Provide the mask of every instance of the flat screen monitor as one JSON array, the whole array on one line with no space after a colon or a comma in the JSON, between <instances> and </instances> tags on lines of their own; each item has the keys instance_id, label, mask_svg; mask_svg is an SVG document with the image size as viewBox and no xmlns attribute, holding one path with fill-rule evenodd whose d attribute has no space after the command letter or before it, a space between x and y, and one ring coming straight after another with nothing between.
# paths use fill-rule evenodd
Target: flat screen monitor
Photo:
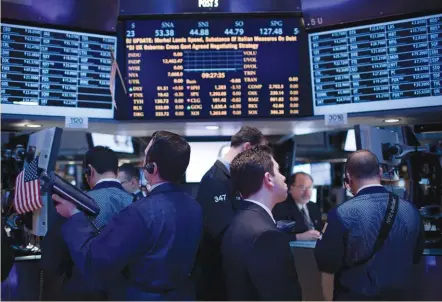
<instances>
[{"instance_id":1,"label":"flat screen monitor","mask_svg":"<svg viewBox=\"0 0 442 302\"><path fill-rule=\"evenodd\" d=\"M311 194L311 196L310 201L314 203L317 203L317 194L318 196L317 188L313 188Z\"/></svg>"},{"instance_id":2,"label":"flat screen monitor","mask_svg":"<svg viewBox=\"0 0 442 302\"><path fill-rule=\"evenodd\" d=\"M345 141L344 146L344 151L346 151L353 152L357 150L356 142L355 131L354 129L349 129L347 132Z\"/></svg>"},{"instance_id":3,"label":"flat screen monitor","mask_svg":"<svg viewBox=\"0 0 442 302\"><path fill-rule=\"evenodd\" d=\"M436 0L347 0L302 0L302 10L306 28L313 29L334 26L343 24L388 17L406 14L414 14L418 12L440 11L441 7L440 1Z\"/></svg>"},{"instance_id":4,"label":"flat screen monitor","mask_svg":"<svg viewBox=\"0 0 442 302\"><path fill-rule=\"evenodd\" d=\"M311 174L311 164L298 164L293 167L292 174L294 174L298 172L303 172L309 174Z\"/></svg>"},{"instance_id":5,"label":"flat screen monitor","mask_svg":"<svg viewBox=\"0 0 442 302\"><path fill-rule=\"evenodd\" d=\"M1 14L2 18L23 22L44 24L59 27L79 28L90 31L99 32L115 32L117 21L119 5L120 0L2 0L1 3L2 10Z\"/></svg>"},{"instance_id":6,"label":"flat screen monitor","mask_svg":"<svg viewBox=\"0 0 442 302\"><path fill-rule=\"evenodd\" d=\"M306 37L299 17L237 17L229 16L221 17L200 16L192 18L141 20L125 21L126 51L125 55L127 82L130 100L117 106L129 108L125 114L123 110L116 111L116 119L152 119L161 120L184 119L206 119L210 118L223 119L281 117L291 118L302 115L311 115L311 104L308 100L310 95L308 69L304 67L307 59Z\"/></svg>"},{"instance_id":7,"label":"flat screen monitor","mask_svg":"<svg viewBox=\"0 0 442 302\"><path fill-rule=\"evenodd\" d=\"M134 148L131 136L119 135L108 134L96 133L91 133L92 142L93 146L105 146L111 149L116 152L127 153L134 153Z\"/></svg>"},{"instance_id":8,"label":"flat screen monitor","mask_svg":"<svg viewBox=\"0 0 442 302\"><path fill-rule=\"evenodd\" d=\"M311 74L315 115L320 115L346 112L351 113L435 106L442 106L442 14L428 16L376 24L310 34L309 39Z\"/></svg>"},{"instance_id":9,"label":"flat screen monitor","mask_svg":"<svg viewBox=\"0 0 442 302\"><path fill-rule=\"evenodd\" d=\"M226 141L219 141L217 142L188 142L191 148L191 152L189 165L187 169L185 177L187 183L199 183L206 172L212 167L216 160L224 156L228 150L230 146L230 142Z\"/></svg>"},{"instance_id":10,"label":"flat screen monitor","mask_svg":"<svg viewBox=\"0 0 442 302\"><path fill-rule=\"evenodd\" d=\"M311 175L314 181L314 186L322 186L331 185L332 181L331 176L331 164L327 162L323 162L319 163L315 163L299 164L293 167L292 174L299 172L303 172Z\"/></svg>"},{"instance_id":11,"label":"flat screen monitor","mask_svg":"<svg viewBox=\"0 0 442 302\"><path fill-rule=\"evenodd\" d=\"M116 37L107 35L101 35L18 25L2 23L1 76L2 83L1 92L1 104L2 114L38 115L49 116L86 116L92 118L113 118L114 113L112 103L110 88L111 58L111 48L116 49Z\"/></svg>"},{"instance_id":12,"label":"flat screen monitor","mask_svg":"<svg viewBox=\"0 0 442 302\"><path fill-rule=\"evenodd\" d=\"M311 166L311 176L313 177L315 186L327 186L332 184L331 173L331 164L328 162L322 162L320 163L312 163Z\"/></svg>"},{"instance_id":13,"label":"flat screen monitor","mask_svg":"<svg viewBox=\"0 0 442 302\"><path fill-rule=\"evenodd\" d=\"M369 150L376 155L380 164L387 165L396 166L401 163L401 159L395 158L388 159L384 159L383 146L385 144L389 144L393 145L398 144L404 144L399 137L398 133L388 129L383 129L366 125L356 125L355 128L356 140L356 144L358 149L364 149Z\"/></svg>"}]
</instances>

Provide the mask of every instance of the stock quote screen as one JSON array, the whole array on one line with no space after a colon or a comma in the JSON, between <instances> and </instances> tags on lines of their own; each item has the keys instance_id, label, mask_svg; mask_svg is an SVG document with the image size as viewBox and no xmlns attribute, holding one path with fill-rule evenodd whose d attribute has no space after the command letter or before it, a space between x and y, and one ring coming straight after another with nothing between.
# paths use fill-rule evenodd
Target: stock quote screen
<instances>
[{"instance_id":1,"label":"stock quote screen","mask_svg":"<svg viewBox=\"0 0 442 302\"><path fill-rule=\"evenodd\" d=\"M113 108L110 90L111 54L111 48L116 49L116 37L17 25L1 23L2 59L1 74L2 84L1 97L2 113L57 116L86 116L98 118L113 118Z\"/></svg>"},{"instance_id":2,"label":"stock quote screen","mask_svg":"<svg viewBox=\"0 0 442 302\"><path fill-rule=\"evenodd\" d=\"M309 77L303 73L308 69L305 63L308 54L306 36L302 33L300 20L296 18L262 18L258 17L236 18L225 17L217 19L209 18L204 19L144 20L126 22L125 30L126 40L126 71L128 92L131 106L125 117L116 110L116 118L123 119L225 118L240 117L292 117L312 114L311 99L307 100L305 107L302 98L303 89L310 93L302 84Z\"/></svg>"},{"instance_id":3,"label":"stock quote screen","mask_svg":"<svg viewBox=\"0 0 442 302\"><path fill-rule=\"evenodd\" d=\"M315 115L320 115L330 113L357 112L435 106L442 105L442 14L416 18L311 34L309 36L311 72Z\"/></svg>"}]
</instances>

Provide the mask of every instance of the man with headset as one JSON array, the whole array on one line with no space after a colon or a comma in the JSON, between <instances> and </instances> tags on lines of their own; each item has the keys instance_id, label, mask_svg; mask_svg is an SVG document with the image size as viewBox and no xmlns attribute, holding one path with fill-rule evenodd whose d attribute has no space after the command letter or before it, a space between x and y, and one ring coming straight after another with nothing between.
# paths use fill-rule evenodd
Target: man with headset
<instances>
[{"instance_id":1,"label":"man with headset","mask_svg":"<svg viewBox=\"0 0 442 302\"><path fill-rule=\"evenodd\" d=\"M76 209L74 205L56 195L52 196L58 203L56 207L58 212L68 219L61 230L75 264L83 274L96 284L106 289L107 282L117 279L122 281L108 296L111 300L190 300L195 298L191 275L202 232L202 211L195 199L184 193L178 185L188 166L190 157L190 146L182 136L166 131L159 131L154 134L145 151L145 177L152 186L150 194L145 198L133 203L118 214L97 235L88 223L87 217Z\"/></svg>"},{"instance_id":2,"label":"man with headset","mask_svg":"<svg viewBox=\"0 0 442 302\"><path fill-rule=\"evenodd\" d=\"M116 153L107 147L95 146L89 150L85 155L83 165L83 170L87 183L91 189L87 194L95 199L100 209L100 214L90 221L95 230L99 230L117 213L132 203L132 196L126 192L117 178L118 160ZM66 219L55 213L54 219L50 221L48 232L43 242L42 249L41 267L45 270L45 293L49 293L46 290L52 290L54 283L50 281L52 277L62 276L64 278L63 283L62 296L54 299L59 300L90 300L101 299L102 295L74 266L66 244L63 239L60 230L61 226L65 223Z\"/></svg>"},{"instance_id":3,"label":"man with headset","mask_svg":"<svg viewBox=\"0 0 442 302\"><path fill-rule=\"evenodd\" d=\"M352 153L347 160L345 170L345 186L355 197L337 207L328 213L328 223L324 226L322 238L316 243L315 256L319 270L323 272L322 277L322 286L326 300L357 300L405 300L404 294L413 263L418 263L422 254L424 241L424 228L418 212L414 205L388 192L381 184L382 170L375 155L366 149ZM334 288L333 294L329 289Z\"/></svg>"}]
</instances>

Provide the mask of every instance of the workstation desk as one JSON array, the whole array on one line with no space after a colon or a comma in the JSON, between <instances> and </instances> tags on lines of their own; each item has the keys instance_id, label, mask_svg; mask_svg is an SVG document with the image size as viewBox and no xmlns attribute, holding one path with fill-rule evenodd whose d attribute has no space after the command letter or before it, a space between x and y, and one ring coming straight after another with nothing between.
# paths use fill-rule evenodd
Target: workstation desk
<instances>
[{"instance_id":1,"label":"workstation desk","mask_svg":"<svg viewBox=\"0 0 442 302\"><path fill-rule=\"evenodd\" d=\"M442 280L442 248L425 248L421 262L413 266L413 271L409 286L407 288L409 300L413 300L442 301L442 292L441 288ZM295 264L299 280L302 288L303 301L319 301L324 300L321 283L321 275L317 267L314 252L316 241L291 241L290 246L295 260Z\"/></svg>"}]
</instances>

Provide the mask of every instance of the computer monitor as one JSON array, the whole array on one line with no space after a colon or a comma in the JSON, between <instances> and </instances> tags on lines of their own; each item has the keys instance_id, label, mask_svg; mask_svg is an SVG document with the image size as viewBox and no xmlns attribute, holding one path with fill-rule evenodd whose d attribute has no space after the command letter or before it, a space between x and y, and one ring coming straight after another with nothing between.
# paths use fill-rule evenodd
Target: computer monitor
<instances>
[{"instance_id":1,"label":"computer monitor","mask_svg":"<svg viewBox=\"0 0 442 302\"><path fill-rule=\"evenodd\" d=\"M309 174L311 174L311 164L307 164L309 163L305 164L298 164L294 166L292 170L292 174L294 174L298 172L303 172Z\"/></svg>"},{"instance_id":2,"label":"computer monitor","mask_svg":"<svg viewBox=\"0 0 442 302\"><path fill-rule=\"evenodd\" d=\"M134 153L134 148L131 136L119 135L108 134L96 133L91 133L92 143L93 146L105 146L111 149L116 152L125 153Z\"/></svg>"},{"instance_id":3,"label":"computer monitor","mask_svg":"<svg viewBox=\"0 0 442 302\"><path fill-rule=\"evenodd\" d=\"M356 143L355 130L353 129L349 129L347 132L347 133L344 145L344 151L346 151L353 152L357 150Z\"/></svg>"},{"instance_id":4,"label":"computer monitor","mask_svg":"<svg viewBox=\"0 0 442 302\"><path fill-rule=\"evenodd\" d=\"M369 150L374 153L377 157L380 164L388 165L393 166L397 166L402 160L394 158L390 159L384 159L383 150L383 144L400 144L399 134L390 130L364 125L356 125L355 128L356 145L358 150L365 149Z\"/></svg>"},{"instance_id":5,"label":"computer monitor","mask_svg":"<svg viewBox=\"0 0 442 302\"><path fill-rule=\"evenodd\" d=\"M318 163L312 163L311 166L311 175L314 180L314 185L317 186L327 186L332 184L331 171L331 164L328 162L322 162Z\"/></svg>"}]
</instances>

